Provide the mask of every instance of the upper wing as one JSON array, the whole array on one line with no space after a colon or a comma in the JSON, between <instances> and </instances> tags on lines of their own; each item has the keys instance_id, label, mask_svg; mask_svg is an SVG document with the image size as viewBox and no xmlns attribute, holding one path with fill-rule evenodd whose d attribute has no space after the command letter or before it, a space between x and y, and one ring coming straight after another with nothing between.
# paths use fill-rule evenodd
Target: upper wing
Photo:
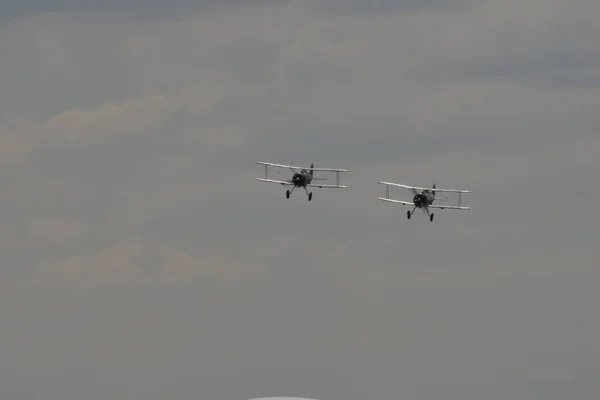
<instances>
[{"instance_id":1,"label":"upper wing","mask_svg":"<svg viewBox=\"0 0 600 400\"><path fill-rule=\"evenodd\" d=\"M260 178L255 178L255 180L256 180L269 183L275 183L283 185L291 185L293 184L289 181L283 181L270 179Z\"/></svg>"},{"instance_id":2,"label":"upper wing","mask_svg":"<svg viewBox=\"0 0 600 400\"><path fill-rule=\"evenodd\" d=\"M349 172L349 170L345 169L324 168L319 168L301 167L295 167L297 168L306 169L304 170L323 171L342 172Z\"/></svg>"},{"instance_id":3,"label":"upper wing","mask_svg":"<svg viewBox=\"0 0 600 400\"><path fill-rule=\"evenodd\" d=\"M437 188L433 189L434 188L429 188L429 190L432 190L436 192L440 192L459 193L471 193L471 191L455 189L441 189Z\"/></svg>"},{"instance_id":4,"label":"upper wing","mask_svg":"<svg viewBox=\"0 0 600 400\"><path fill-rule=\"evenodd\" d=\"M323 171L344 172L349 172L349 170L345 169L322 168L316 168L304 167L293 165L285 165L272 163L257 161L256 163L261 165L272 166L282 168L292 168L300 170L303 169L307 170L307 171L312 169L314 171Z\"/></svg>"},{"instance_id":5,"label":"upper wing","mask_svg":"<svg viewBox=\"0 0 600 400\"><path fill-rule=\"evenodd\" d=\"M424 190L427 188L423 188L414 186L404 185L396 183L382 181L378 182L378 183L391 186L406 188L411 189Z\"/></svg>"},{"instance_id":6,"label":"upper wing","mask_svg":"<svg viewBox=\"0 0 600 400\"><path fill-rule=\"evenodd\" d=\"M378 182L381 184L411 189L415 189L423 191L423 190L427 190L439 192L444 192L463 193L471 193L470 191L454 189L427 188L412 186L389 182Z\"/></svg>"},{"instance_id":7,"label":"upper wing","mask_svg":"<svg viewBox=\"0 0 600 400\"><path fill-rule=\"evenodd\" d=\"M388 202L394 203L411 206L414 206L414 203L410 202L403 201L387 198L379 197L376 199Z\"/></svg>"},{"instance_id":8,"label":"upper wing","mask_svg":"<svg viewBox=\"0 0 600 400\"><path fill-rule=\"evenodd\" d=\"M264 162L257 161L256 163L262 165L277 167L282 168L294 168L298 169L302 167L299 167L291 165L285 165L272 163Z\"/></svg>"}]
</instances>

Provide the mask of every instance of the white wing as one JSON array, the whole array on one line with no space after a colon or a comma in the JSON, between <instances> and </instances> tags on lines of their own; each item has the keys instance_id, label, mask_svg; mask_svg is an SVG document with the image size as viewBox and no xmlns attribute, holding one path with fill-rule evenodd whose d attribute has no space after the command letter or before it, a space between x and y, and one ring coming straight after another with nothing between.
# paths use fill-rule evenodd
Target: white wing
<instances>
[{"instance_id":1,"label":"white wing","mask_svg":"<svg viewBox=\"0 0 600 400\"><path fill-rule=\"evenodd\" d=\"M448 209L465 210L470 210L471 208L472 207L458 206L454 206L438 205L432 204L434 205L429 205L428 208Z\"/></svg>"},{"instance_id":2,"label":"white wing","mask_svg":"<svg viewBox=\"0 0 600 400\"><path fill-rule=\"evenodd\" d=\"M404 185L396 183L389 182L385 182L381 181L383 182L378 182L381 184L411 189L421 190L421 191L425 190L429 190L431 191L433 190L437 192L442 192L463 193L471 193L470 191L454 189L426 188L407 185Z\"/></svg>"},{"instance_id":3,"label":"white wing","mask_svg":"<svg viewBox=\"0 0 600 400\"><path fill-rule=\"evenodd\" d=\"M348 186L340 185L334 185L320 184L316 184L312 183L310 184L306 186L308 186L320 188L348 188Z\"/></svg>"},{"instance_id":4,"label":"white wing","mask_svg":"<svg viewBox=\"0 0 600 400\"><path fill-rule=\"evenodd\" d=\"M293 165L286 165L264 162L258 161L255 163L262 165L272 166L280 168L291 168L299 170L303 169L307 170L311 170L311 168L309 167L304 167ZM345 169L322 168L312 168L313 171L322 171L343 172L349 172L349 170Z\"/></svg>"},{"instance_id":5,"label":"white wing","mask_svg":"<svg viewBox=\"0 0 600 400\"><path fill-rule=\"evenodd\" d=\"M379 197L376 199L388 202L394 203L411 206L414 206L414 203L410 202L403 201L387 198Z\"/></svg>"},{"instance_id":6,"label":"white wing","mask_svg":"<svg viewBox=\"0 0 600 400\"><path fill-rule=\"evenodd\" d=\"M432 189L434 188L429 188L429 190L432 190L438 192L458 193L471 193L471 191L455 189L442 189L438 188Z\"/></svg>"},{"instance_id":7,"label":"white wing","mask_svg":"<svg viewBox=\"0 0 600 400\"><path fill-rule=\"evenodd\" d=\"M283 185L292 185L292 183L288 181L283 181L270 179L260 178L255 178L255 180L256 180L269 183L275 183Z\"/></svg>"},{"instance_id":8,"label":"white wing","mask_svg":"<svg viewBox=\"0 0 600 400\"><path fill-rule=\"evenodd\" d=\"M288 168L299 169L302 167L298 167L293 165L285 165L272 163L264 162L257 161L256 163L261 165L270 166L281 168Z\"/></svg>"},{"instance_id":9,"label":"white wing","mask_svg":"<svg viewBox=\"0 0 600 400\"><path fill-rule=\"evenodd\" d=\"M306 170L321 171L341 172L349 172L349 170L345 169L326 168L321 168L299 167L295 167L298 168L304 169Z\"/></svg>"},{"instance_id":10,"label":"white wing","mask_svg":"<svg viewBox=\"0 0 600 400\"><path fill-rule=\"evenodd\" d=\"M411 189L425 190L425 188L424 188L413 186L404 185L396 183L382 181L378 182L378 183L391 186L406 188Z\"/></svg>"},{"instance_id":11,"label":"white wing","mask_svg":"<svg viewBox=\"0 0 600 400\"><path fill-rule=\"evenodd\" d=\"M256 178L254 179L262 182L273 183L290 186L292 185L292 182L288 181L283 181L270 179L260 178ZM339 185L315 184L310 184L306 186L312 187L323 188L346 188L349 186Z\"/></svg>"},{"instance_id":12,"label":"white wing","mask_svg":"<svg viewBox=\"0 0 600 400\"><path fill-rule=\"evenodd\" d=\"M271 179L261 178L256 178L254 179L262 182L273 183L284 185L288 185L288 186L292 185L292 182L288 181L275 180ZM336 185L318 184L310 184L306 186L321 188L346 188L349 186L341 185Z\"/></svg>"}]
</instances>

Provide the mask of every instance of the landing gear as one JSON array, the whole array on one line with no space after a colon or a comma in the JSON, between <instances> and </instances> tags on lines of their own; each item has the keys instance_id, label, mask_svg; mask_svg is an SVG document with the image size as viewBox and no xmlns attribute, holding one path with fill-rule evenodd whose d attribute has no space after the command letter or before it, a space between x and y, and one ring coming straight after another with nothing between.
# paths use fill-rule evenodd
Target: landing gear
<instances>
[{"instance_id":1,"label":"landing gear","mask_svg":"<svg viewBox=\"0 0 600 400\"><path fill-rule=\"evenodd\" d=\"M434 213L430 214L430 222L432 222L434 217L434 214L432 214Z\"/></svg>"},{"instance_id":2,"label":"landing gear","mask_svg":"<svg viewBox=\"0 0 600 400\"><path fill-rule=\"evenodd\" d=\"M291 190L286 190L286 199L289 199L291 194L292 194L295 188L294 186ZM308 191L306 187L304 188L308 197L308 201L311 201L313 193Z\"/></svg>"},{"instance_id":3,"label":"landing gear","mask_svg":"<svg viewBox=\"0 0 600 400\"><path fill-rule=\"evenodd\" d=\"M308 201L311 201L312 199L312 192L309 193L307 187L305 186L304 188L306 193L308 197Z\"/></svg>"},{"instance_id":4,"label":"landing gear","mask_svg":"<svg viewBox=\"0 0 600 400\"><path fill-rule=\"evenodd\" d=\"M409 209L407 212L407 219L410 219L411 217L411 213Z\"/></svg>"}]
</instances>

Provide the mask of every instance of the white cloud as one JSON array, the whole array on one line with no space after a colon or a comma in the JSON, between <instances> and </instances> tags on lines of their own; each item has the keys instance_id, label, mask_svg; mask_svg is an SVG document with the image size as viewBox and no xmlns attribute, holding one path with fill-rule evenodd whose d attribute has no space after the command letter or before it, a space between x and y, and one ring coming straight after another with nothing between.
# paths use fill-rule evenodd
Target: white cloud
<instances>
[{"instance_id":1,"label":"white cloud","mask_svg":"<svg viewBox=\"0 0 600 400\"><path fill-rule=\"evenodd\" d=\"M183 21L138 22L130 26L81 22L68 16L50 15L7 25L0 41L12 56L24 51L37 73L50 79L60 77L68 90L83 83L107 90L79 92L63 98L64 109L52 113L31 109L28 122L13 124L2 136L7 154L29 154L40 178L23 185L14 197L37 192L45 184L53 195L53 215L30 213L38 218L64 219L77 208L87 227L94 224L81 195L99 189L94 215L118 221L127 204L135 204L128 221L152 221L150 210L158 210L169 200L203 216L202 204L212 204L217 208L231 210L242 188L249 188L244 170L257 158L280 160L306 158L319 164L351 168L372 165L351 185L360 189L392 171L404 171L388 179L419 181L432 180L494 191L517 185L525 189L533 179L589 174L594 165L595 112L600 100L598 93L580 88L531 87L509 77L488 80L476 74L476 80L453 79L457 65L469 66L528 56L530 47L551 55L569 43L568 31L554 32L554 23L564 10L549 2L503 3L488 1L461 13L358 13L339 17L320 13L312 2L294 2L262 8L230 10ZM172 189L153 194L158 177L168 178ZM68 208L60 204L60 195L81 199ZM544 31L560 36L561 40L546 39ZM274 203L251 205L262 210ZM105 83L96 79L111 74ZM15 135L26 128L27 134Z\"/></svg>"},{"instance_id":2,"label":"white cloud","mask_svg":"<svg viewBox=\"0 0 600 400\"><path fill-rule=\"evenodd\" d=\"M491 193L481 205L494 207L500 192L509 187L527 188L533 180L564 179L591 174L596 165L594 155L598 93L578 87L531 87L510 76L488 79L471 66L535 59L560 53L578 37L571 38L568 29L555 31L555 23L564 11L559 4L547 2L505 3L487 1L462 12L385 13L358 13L337 17L320 11L312 2L294 2L261 8L229 10L182 21L137 22L129 26L83 22L58 13L4 25L1 43L9 56L1 61L13 75L0 81L6 87L14 79L34 91L30 70L19 71L14 57L20 54L32 65L34 76L57 79L64 85L63 108L32 100L33 107L2 133L4 159L28 156L30 181L24 181L10 198L53 192L45 207L28 211L32 218L66 221L75 210L87 232L131 231L123 221L135 222L134 232L153 220L152 211L172 207L216 223L220 209L235 217L236 199L253 184L246 182L253 161L262 157L277 161L301 158L338 167L369 168L350 184L358 190L367 190L368 182L384 178L415 182L435 180ZM264 212L280 198L261 204L253 203L249 193L243 205ZM120 221L100 227L94 219ZM99 90L71 91L82 84ZM593 52L591 41L577 51ZM49 98L51 92L40 86L41 98ZM563 21L564 27L576 25L576 19ZM455 73L461 65L465 73L457 79ZM6 97L2 101L11 109L12 99ZM596 29L590 19L585 29Z\"/></svg>"},{"instance_id":3,"label":"white cloud","mask_svg":"<svg viewBox=\"0 0 600 400\"><path fill-rule=\"evenodd\" d=\"M597 198L599 86L581 84L595 80L598 56L596 2L487 1L456 11L397 12L407 5L388 5L387 12L361 9L343 13L334 6L323 13L322 3L293 1L266 7L224 10L180 20L137 21L125 24L52 13L0 25L0 174L1 318L18 345L0 345L28 379L14 379L49 399L69 400L84 392L107 398L142 396L140 380L125 395L117 377L98 369L110 389L96 391L79 378L81 393L46 390L37 378L63 382L57 374L82 373L79 363L102 359L111 371L133 371L150 359L180 366L181 360L200 359L214 371L250 371L262 386L261 371L280 373L283 358L294 354L304 377L318 365L328 365L353 382L364 372L347 365L382 365L394 371L417 365L408 380L408 394L427 387L432 397L467 398L457 387L476 376L483 389L473 399L494 392L496 376L523 385L510 371L528 371L528 358L548 354L549 363L563 358L547 344L560 344L558 334L544 330L573 310L565 321L592 320L596 251L594 227L599 223L592 199ZM421 217L406 221L405 209L377 202L379 179L422 185L454 186L472 190L470 212L439 211L433 224ZM263 171L253 164L258 159L348 168L353 172L342 177L352 188L342 191L317 190L310 204L301 192L286 201L282 188L253 181ZM169 372L144 370L149 397L164 395L156 387L193 388ZM371 378L363 385L384 398L396 384ZM203 394L241 397L207 378ZM157 313L157 304L175 310L151 328L145 316ZM104 330L81 333L82 320L95 321L101 313ZM563 328L564 337L589 340L597 330L592 325L585 335ZM567 283L559 312L550 293L560 288L563 277ZM583 366L580 349L569 346L562 354ZM323 394L335 393L342 386L322 383ZM535 335L545 338L546 347L530 347ZM73 355L75 338L86 356ZM496 391L499 398L518 397L511 393ZM535 316L537 323L529 322L523 309ZM424 367L432 359L440 369ZM54 353L41 351L60 343ZM157 377L174 380L161 386ZM60 365L46 372L40 365ZM524 327L534 334L522 337Z\"/></svg>"},{"instance_id":4,"label":"white cloud","mask_svg":"<svg viewBox=\"0 0 600 400\"><path fill-rule=\"evenodd\" d=\"M50 137L50 142L62 139L75 142L87 139L81 135L97 137L106 137L110 138L116 135L123 135L129 132L141 132L150 130L172 106L172 100L163 96L153 96L145 98L134 99L124 104L103 104L95 111L87 111L75 109L68 110L45 121L43 128Z\"/></svg>"},{"instance_id":5,"label":"white cloud","mask_svg":"<svg viewBox=\"0 0 600 400\"><path fill-rule=\"evenodd\" d=\"M79 286L124 285L191 284L196 279L209 279L216 278L223 281L231 279L238 280L244 275L251 272L249 266L242 267L239 261L234 260L223 251L217 250L197 256L188 253L177 248L166 246L159 243L144 243L124 242L103 250L95 254L71 257L55 266L47 265L35 279L43 283L56 282L61 285L69 284Z\"/></svg>"}]
</instances>

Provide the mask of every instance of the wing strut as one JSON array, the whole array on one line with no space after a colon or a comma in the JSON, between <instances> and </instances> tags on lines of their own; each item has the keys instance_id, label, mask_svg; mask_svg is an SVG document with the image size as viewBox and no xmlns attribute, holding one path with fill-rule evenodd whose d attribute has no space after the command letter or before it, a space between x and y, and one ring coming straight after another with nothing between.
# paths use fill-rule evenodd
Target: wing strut
<instances>
[{"instance_id":1,"label":"wing strut","mask_svg":"<svg viewBox=\"0 0 600 400\"><path fill-rule=\"evenodd\" d=\"M265 173L265 179L267 179L268 175L268 165L264 165Z\"/></svg>"},{"instance_id":2,"label":"wing strut","mask_svg":"<svg viewBox=\"0 0 600 400\"><path fill-rule=\"evenodd\" d=\"M458 206L461 207L462 201L462 194L460 191L458 194Z\"/></svg>"},{"instance_id":3,"label":"wing strut","mask_svg":"<svg viewBox=\"0 0 600 400\"><path fill-rule=\"evenodd\" d=\"M340 176L340 171L336 171L336 186L339 186Z\"/></svg>"}]
</instances>

